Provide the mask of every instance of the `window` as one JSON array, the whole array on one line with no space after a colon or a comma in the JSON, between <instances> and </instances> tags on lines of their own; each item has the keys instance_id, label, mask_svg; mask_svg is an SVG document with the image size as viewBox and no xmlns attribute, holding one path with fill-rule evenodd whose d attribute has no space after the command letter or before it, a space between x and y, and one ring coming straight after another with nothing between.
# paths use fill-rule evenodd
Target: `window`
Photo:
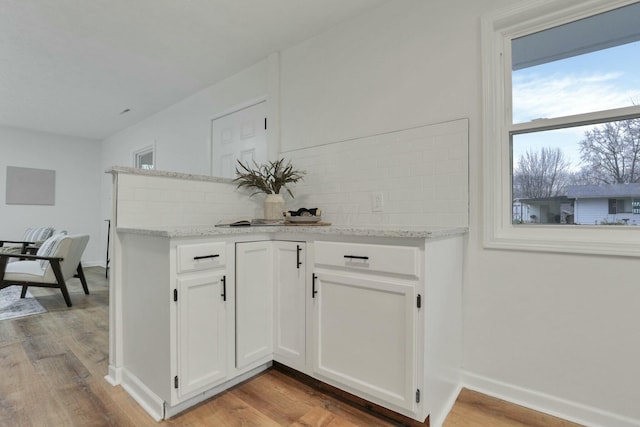
<instances>
[{"instance_id":1,"label":"window","mask_svg":"<svg viewBox=\"0 0 640 427\"><path fill-rule=\"evenodd\" d=\"M631 199L640 197L640 160L640 78L636 71L640 65L640 2L622 0L606 2L591 0L576 2L565 0L534 1L483 17L484 177L485 247L570 252L640 255L640 249L633 244L640 236L640 219L632 220ZM624 227L603 227L612 223L611 213L628 212Z\"/></svg>"},{"instance_id":2,"label":"window","mask_svg":"<svg viewBox=\"0 0 640 427\"><path fill-rule=\"evenodd\" d=\"M611 214L634 213L632 209L632 200L628 199L609 199L609 210ZM613 203L613 208L611 207Z\"/></svg>"},{"instance_id":3,"label":"window","mask_svg":"<svg viewBox=\"0 0 640 427\"><path fill-rule=\"evenodd\" d=\"M138 150L134 152L134 168L146 169L150 170L155 168L154 160L154 156L155 150L153 145L151 145Z\"/></svg>"},{"instance_id":4,"label":"window","mask_svg":"<svg viewBox=\"0 0 640 427\"><path fill-rule=\"evenodd\" d=\"M623 199L609 199L608 201L609 211L608 213L612 215L616 215L615 214L628 212L630 211L625 210L625 200Z\"/></svg>"}]
</instances>

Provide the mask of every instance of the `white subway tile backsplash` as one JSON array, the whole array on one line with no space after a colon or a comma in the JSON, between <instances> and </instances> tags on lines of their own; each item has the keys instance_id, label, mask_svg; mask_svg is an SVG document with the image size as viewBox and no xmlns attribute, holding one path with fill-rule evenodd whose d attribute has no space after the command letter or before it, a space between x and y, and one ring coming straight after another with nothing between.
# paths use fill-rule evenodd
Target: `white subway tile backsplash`
<instances>
[{"instance_id":1,"label":"white subway tile backsplash","mask_svg":"<svg viewBox=\"0 0 640 427\"><path fill-rule=\"evenodd\" d=\"M248 194L237 192L234 184L214 182L129 174L119 174L117 217L119 226L172 226L213 225L222 220L237 216L255 216L255 202L248 198Z\"/></svg>"},{"instance_id":2,"label":"white subway tile backsplash","mask_svg":"<svg viewBox=\"0 0 640 427\"><path fill-rule=\"evenodd\" d=\"M283 153L297 167L307 171L306 180L292 188L297 197L287 205L319 207L323 210L323 219L338 225L468 225L468 121L464 119L455 121L368 137ZM371 197L374 192L382 192L384 203L383 212L372 212Z\"/></svg>"}]
</instances>

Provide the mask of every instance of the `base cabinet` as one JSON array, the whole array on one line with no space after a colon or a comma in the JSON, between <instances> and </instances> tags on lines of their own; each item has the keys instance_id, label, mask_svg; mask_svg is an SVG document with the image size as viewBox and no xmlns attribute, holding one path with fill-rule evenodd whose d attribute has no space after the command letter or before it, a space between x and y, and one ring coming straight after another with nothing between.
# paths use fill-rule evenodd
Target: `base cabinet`
<instances>
[{"instance_id":1,"label":"base cabinet","mask_svg":"<svg viewBox=\"0 0 640 427\"><path fill-rule=\"evenodd\" d=\"M301 242L279 241L237 242L236 247L236 367L240 369L275 359L293 368L304 369L305 363L305 244Z\"/></svg>"},{"instance_id":2,"label":"base cabinet","mask_svg":"<svg viewBox=\"0 0 640 427\"><path fill-rule=\"evenodd\" d=\"M222 273L201 273L177 280L177 294L178 364L177 375L174 379L174 385L180 399L199 391L204 391L227 378L227 331L226 276Z\"/></svg>"},{"instance_id":3,"label":"base cabinet","mask_svg":"<svg viewBox=\"0 0 640 427\"><path fill-rule=\"evenodd\" d=\"M307 241L220 239L175 239L129 234L122 239L123 257L123 386L157 419L169 417L262 371L275 361L421 423L428 415L431 425L440 426L459 390L461 357L461 272L462 238L375 244L363 238L359 241Z\"/></svg>"},{"instance_id":4,"label":"base cabinet","mask_svg":"<svg viewBox=\"0 0 640 427\"><path fill-rule=\"evenodd\" d=\"M377 403L383 403L391 409L415 410L416 400L416 317L417 311L414 285L379 279L359 277L333 273L317 272L315 276L314 313L314 373L332 384L348 387L348 391L357 391L359 395Z\"/></svg>"},{"instance_id":5,"label":"base cabinet","mask_svg":"<svg viewBox=\"0 0 640 427\"><path fill-rule=\"evenodd\" d=\"M303 242L273 241L274 253L274 332L273 338L274 346L274 360L296 369L306 371L306 251L306 244Z\"/></svg>"},{"instance_id":6,"label":"base cabinet","mask_svg":"<svg viewBox=\"0 0 640 427\"><path fill-rule=\"evenodd\" d=\"M272 337L273 325L273 260L273 249L270 241L236 243L236 368L241 369L254 364L271 360L273 351Z\"/></svg>"}]
</instances>

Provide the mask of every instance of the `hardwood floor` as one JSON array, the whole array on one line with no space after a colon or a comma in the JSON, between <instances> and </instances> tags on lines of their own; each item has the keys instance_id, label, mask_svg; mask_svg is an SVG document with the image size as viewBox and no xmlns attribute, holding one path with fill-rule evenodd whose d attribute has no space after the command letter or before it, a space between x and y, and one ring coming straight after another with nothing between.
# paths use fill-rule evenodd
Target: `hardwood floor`
<instances>
[{"instance_id":1,"label":"hardwood floor","mask_svg":"<svg viewBox=\"0 0 640 427\"><path fill-rule=\"evenodd\" d=\"M48 313L0 322L0 427L43 426L50 427L67 426L266 426L314 426L337 427L362 426L393 426L390 422L375 417L304 384L277 370L270 370L167 421L155 423L121 387L113 387L104 380L108 363L108 287L102 268L86 268L86 273L91 294L85 296L77 279L70 281L69 286L73 307L67 308L59 290L29 288L46 309ZM569 426L573 424L464 389L445 423L445 427Z\"/></svg>"}]
</instances>

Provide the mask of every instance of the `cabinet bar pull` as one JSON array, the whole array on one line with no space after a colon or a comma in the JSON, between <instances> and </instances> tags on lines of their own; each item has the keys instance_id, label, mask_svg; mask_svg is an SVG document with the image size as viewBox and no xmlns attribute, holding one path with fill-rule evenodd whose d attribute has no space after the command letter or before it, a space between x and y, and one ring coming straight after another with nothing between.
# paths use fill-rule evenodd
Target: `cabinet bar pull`
<instances>
[{"instance_id":1,"label":"cabinet bar pull","mask_svg":"<svg viewBox=\"0 0 640 427\"><path fill-rule=\"evenodd\" d=\"M222 292L221 296L223 297L223 301L226 301L226 276L222 276L221 280L222 284Z\"/></svg>"},{"instance_id":2,"label":"cabinet bar pull","mask_svg":"<svg viewBox=\"0 0 640 427\"><path fill-rule=\"evenodd\" d=\"M317 276L314 274L312 274L312 298L315 298L316 293L317 295L316 284L316 280Z\"/></svg>"},{"instance_id":3,"label":"cabinet bar pull","mask_svg":"<svg viewBox=\"0 0 640 427\"><path fill-rule=\"evenodd\" d=\"M351 259L358 259L363 260L367 260L370 258L367 256L362 256L348 255L344 255L344 258Z\"/></svg>"},{"instance_id":4,"label":"cabinet bar pull","mask_svg":"<svg viewBox=\"0 0 640 427\"><path fill-rule=\"evenodd\" d=\"M193 257L194 260L198 260L211 258L215 258L221 256L218 254L213 254L211 255L197 256Z\"/></svg>"},{"instance_id":5,"label":"cabinet bar pull","mask_svg":"<svg viewBox=\"0 0 640 427\"><path fill-rule=\"evenodd\" d=\"M300 260L300 255L302 248L301 249L300 245L296 245L297 249L297 269L299 269L302 262Z\"/></svg>"}]
</instances>

